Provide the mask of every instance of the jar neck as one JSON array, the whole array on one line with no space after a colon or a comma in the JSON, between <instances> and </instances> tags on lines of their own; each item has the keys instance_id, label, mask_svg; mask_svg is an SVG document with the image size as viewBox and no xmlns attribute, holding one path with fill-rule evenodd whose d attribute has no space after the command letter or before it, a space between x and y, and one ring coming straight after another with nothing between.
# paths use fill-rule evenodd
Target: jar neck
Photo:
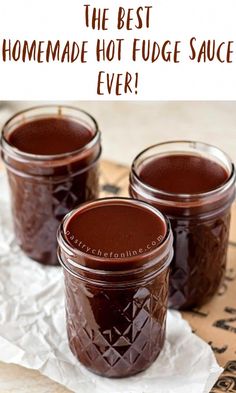
<instances>
[{"instance_id":1,"label":"jar neck","mask_svg":"<svg viewBox=\"0 0 236 393\"><path fill-rule=\"evenodd\" d=\"M46 159L41 160L40 156L32 158L27 157L22 154L15 151L6 141L2 140L1 147L1 154L3 161L8 169L22 176L50 177L51 176L59 177L67 175L75 175L86 171L97 162L101 155L101 136L99 131L97 135L91 142L91 143L79 151L75 152L70 155L66 154L57 158L56 156Z\"/></svg>"}]
</instances>

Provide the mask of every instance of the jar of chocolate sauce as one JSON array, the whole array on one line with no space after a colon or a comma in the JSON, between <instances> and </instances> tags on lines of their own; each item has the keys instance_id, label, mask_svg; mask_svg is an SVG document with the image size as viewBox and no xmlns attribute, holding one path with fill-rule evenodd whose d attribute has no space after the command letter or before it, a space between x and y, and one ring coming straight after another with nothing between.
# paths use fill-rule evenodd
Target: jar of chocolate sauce
<instances>
[{"instance_id":1,"label":"jar of chocolate sauce","mask_svg":"<svg viewBox=\"0 0 236 393\"><path fill-rule=\"evenodd\" d=\"M12 211L16 238L23 251L31 258L43 264L58 265L56 235L59 224L64 216L72 209L84 202L96 199L99 191L98 174L98 164L101 153L100 133L96 121L88 114L76 108L63 106L43 106L26 110L17 114L6 123L3 129L1 143L2 157L6 166L11 193Z\"/></svg>"},{"instance_id":2,"label":"jar of chocolate sauce","mask_svg":"<svg viewBox=\"0 0 236 393\"><path fill-rule=\"evenodd\" d=\"M213 146L196 142L181 141L158 144L147 149L138 155L133 163L130 178L130 195L135 198L147 201L167 215L170 220L174 237L174 255L170 277L170 287L169 302L171 307L179 309L188 309L201 306L209 300L217 291L225 272L229 233L231 205L235 197L235 167L225 153Z\"/></svg>"},{"instance_id":3,"label":"jar of chocolate sauce","mask_svg":"<svg viewBox=\"0 0 236 393\"><path fill-rule=\"evenodd\" d=\"M59 258L64 270L66 301L67 328L69 345L73 353L83 365L93 372L106 377L123 377L132 375L144 370L152 364L159 354L163 347L165 337L169 267L173 255L172 242L172 234L169 223L159 211L146 203L124 198L107 198L85 204L68 214L64 219L58 231L59 253Z\"/></svg>"}]
</instances>

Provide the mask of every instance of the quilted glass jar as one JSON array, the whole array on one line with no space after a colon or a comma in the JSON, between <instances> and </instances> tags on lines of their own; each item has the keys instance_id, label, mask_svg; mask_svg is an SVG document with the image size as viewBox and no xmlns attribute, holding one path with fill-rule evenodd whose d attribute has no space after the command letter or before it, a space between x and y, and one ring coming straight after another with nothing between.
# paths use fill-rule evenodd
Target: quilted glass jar
<instances>
[{"instance_id":1,"label":"quilted glass jar","mask_svg":"<svg viewBox=\"0 0 236 393\"><path fill-rule=\"evenodd\" d=\"M157 357L163 347L165 337L168 288L169 266L173 255L172 244L172 233L168 222L159 211L145 203L123 198L108 198L85 204L67 215L64 219L58 231L59 253L59 259L64 269L66 301L66 308L67 328L69 345L73 353L81 363L93 372L106 377L123 377L132 375L142 371L149 367ZM138 241L135 252L126 250L124 255L109 252L114 247L119 247L122 241L128 240L131 249L133 240L141 239L145 229L142 225L145 221L145 215L152 213L155 222L162 222L164 230L163 234L158 241L150 242L150 247L139 249ZM138 217L130 218L129 210L111 218L110 214L117 206L128 209L137 208L142 210L143 218L141 223ZM87 244L93 239L100 239L89 255L77 237L85 239ZM69 225L75 218L77 222L84 213L84 221L81 225L80 230L70 230ZM105 238L107 253L103 253L103 246L98 250L98 244L104 243ZM101 220L102 208L111 208ZM92 211L93 222L88 222L91 218L86 219L86 214ZM156 239L155 230L150 229L150 236ZM128 229L132 220L135 222L133 230ZM82 249L77 249L80 242ZM108 243L111 249L107 248Z\"/></svg>"},{"instance_id":2,"label":"quilted glass jar","mask_svg":"<svg viewBox=\"0 0 236 393\"><path fill-rule=\"evenodd\" d=\"M226 265L229 233L231 205L235 197L235 167L226 154L216 147L202 143L190 141L178 141L159 144L146 149L137 156L133 163L130 175L130 195L134 198L148 202L167 215L170 220L174 238L174 254L170 277L170 284L169 305L174 308L181 309L189 309L193 307L199 307L205 303L216 293L224 275ZM196 192L188 193L184 191L188 185L184 184L182 175L189 163L182 159L179 174L176 176L176 164L170 161L173 156L178 157L194 158L194 165L199 165L193 174L188 173L188 181L193 189L205 179L205 183L211 182L216 173L217 168L221 168L221 172L225 173L225 179L223 183L207 192ZM157 176L164 188L165 184L170 188L178 187L182 192L168 192L156 186L151 185L148 181L144 180L143 169L148 162L149 175L153 173L154 181ZM163 170L163 162L158 160L163 157L168 160L170 181ZM210 167L210 176L205 175L208 163ZM198 180L196 176L198 170L202 171ZM210 184L202 184L202 187ZM149 167L153 163L153 168Z\"/></svg>"},{"instance_id":3,"label":"quilted glass jar","mask_svg":"<svg viewBox=\"0 0 236 393\"><path fill-rule=\"evenodd\" d=\"M72 209L84 202L97 198L99 190L98 175L98 163L101 152L100 134L96 121L88 114L76 108L63 106L53 106L37 107L20 112L9 120L4 126L1 143L2 157L5 163L11 192L12 213L17 241L24 252L31 258L43 264L58 265L56 235L59 224L64 216ZM90 133L89 142L82 146L71 151L66 146L69 128L73 134L72 149L78 133L82 130ZM36 150L42 148L44 154L35 154L24 150L15 145L15 138L19 145L27 145L35 132L36 123L38 135L37 140L33 140L34 145L29 147ZM58 148L63 153L51 154L47 153ZM14 133L23 127L23 131L14 137ZM54 133L54 140L48 140L49 136ZM60 137L59 132L64 132Z\"/></svg>"}]
</instances>

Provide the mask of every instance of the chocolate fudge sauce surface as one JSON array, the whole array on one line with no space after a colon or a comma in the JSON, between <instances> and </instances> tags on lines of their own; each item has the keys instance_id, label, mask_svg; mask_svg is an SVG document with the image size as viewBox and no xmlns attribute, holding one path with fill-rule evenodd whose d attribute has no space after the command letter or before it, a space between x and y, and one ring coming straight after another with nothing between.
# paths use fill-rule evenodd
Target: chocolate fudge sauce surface
<instances>
[{"instance_id":1,"label":"chocolate fudge sauce surface","mask_svg":"<svg viewBox=\"0 0 236 393\"><path fill-rule=\"evenodd\" d=\"M156 248L146 253L128 258L107 258L86 254L87 262L85 271L82 251L74 247L74 254L68 239L68 224L73 220L73 216L63 219L69 221L59 229L59 254L61 262L64 267L66 302L67 331L70 348L79 361L89 369L97 374L108 377L126 377L142 371L149 367L158 356L163 347L165 338L168 290L169 265L172 258L172 236L169 225L156 216L157 224L144 203L130 200L121 201L117 197L114 201L109 199L92 202L97 208L91 209L94 223L98 225L98 232L100 229L99 222L109 204L109 213L104 220L108 223L110 216L119 220L119 231L128 234L131 228L134 232L131 237L136 239L132 247L139 247L139 240L147 228L139 224L135 227L135 215L144 219L146 223L151 223L154 239L156 230L163 230L164 239ZM120 250L129 245L128 238L119 234L121 241ZM111 236L108 246L113 250L117 248L117 239ZM113 219L112 228L111 233L114 234L118 224ZM117 213L123 211L122 218L119 219ZM113 261L117 269L111 272ZM104 246L102 235L99 233L99 239ZM79 212L74 215L76 222L79 217ZM90 230L90 224L83 231ZM62 236L65 240L63 247ZM147 234L145 240L149 240Z\"/></svg>"},{"instance_id":2,"label":"chocolate fudge sauce surface","mask_svg":"<svg viewBox=\"0 0 236 393\"><path fill-rule=\"evenodd\" d=\"M211 191L223 185L228 179L229 175L225 169L218 163L201 156L177 154L170 154L172 155L150 158L139 168L139 175L141 180L145 183L153 187L168 193L183 194L198 194Z\"/></svg>"},{"instance_id":3,"label":"chocolate fudge sauce surface","mask_svg":"<svg viewBox=\"0 0 236 393\"><path fill-rule=\"evenodd\" d=\"M16 128L9 136L9 143L21 151L31 154L38 155L54 155L72 152L81 148L88 144L92 140L93 136L92 131L81 124L77 121L71 118L66 118L62 116L54 116L56 117L39 118L32 121L27 121Z\"/></svg>"},{"instance_id":4,"label":"chocolate fudge sauce surface","mask_svg":"<svg viewBox=\"0 0 236 393\"><path fill-rule=\"evenodd\" d=\"M66 233L70 234L67 238L70 244L81 250L90 254L93 252L97 254L100 250L103 256L107 252L114 255L124 253L131 256L133 251L138 253L147 251L156 247L165 236L166 228L165 222L160 219L158 220L156 215L149 211L136 206L128 206L121 204L119 205L109 205L96 207L73 216L69 221L66 227Z\"/></svg>"},{"instance_id":5,"label":"chocolate fudge sauce surface","mask_svg":"<svg viewBox=\"0 0 236 393\"><path fill-rule=\"evenodd\" d=\"M224 275L226 265L230 220L230 208L235 195L235 172L233 167L231 176L225 167L212 159L199 155L187 153L175 153L171 152L159 156L154 154L140 162L133 171L138 175L139 181L131 172L130 183L130 193L133 197L147 201L169 216L174 237L174 255L171 267L169 302L170 307L178 309L190 309L194 307L199 307L207 302L217 291ZM147 190L150 185L154 192ZM217 193L217 189L222 190Z\"/></svg>"},{"instance_id":6,"label":"chocolate fudge sauce surface","mask_svg":"<svg viewBox=\"0 0 236 393\"><path fill-rule=\"evenodd\" d=\"M23 117L19 114L20 119L11 126L7 123L2 141L2 156L6 165L11 192L12 211L16 238L23 251L31 258L43 264L58 265L56 233L59 225L64 215L81 203L98 198L99 189L98 176L98 161L101 152L100 139L95 128L80 121L80 111L74 108L72 116L51 114L53 115L43 117L43 108L35 108L31 111L37 111L41 114L32 118L30 110L25 112ZM58 153L50 156L43 155L43 151L45 154ZM26 120L29 113L31 120ZM77 121L73 118L78 115Z\"/></svg>"}]
</instances>

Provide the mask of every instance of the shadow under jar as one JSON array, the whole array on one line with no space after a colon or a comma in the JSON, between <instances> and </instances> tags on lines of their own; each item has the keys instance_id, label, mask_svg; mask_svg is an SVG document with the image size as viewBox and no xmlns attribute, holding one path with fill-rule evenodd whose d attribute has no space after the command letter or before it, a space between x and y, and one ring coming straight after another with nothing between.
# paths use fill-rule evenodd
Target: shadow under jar
<instances>
[{"instance_id":1,"label":"shadow under jar","mask_svg":"<svg viewBox=\"0 0 236 393\"><path fill-rule=\"evenodd\" d=\"M101 153L100 133L96 121L88 114L76 108L63 106L43 106L26 110L17 114L8 121L3 128L1 143L2 158L6 165L11 194L12 213L17 241L24 252L31 258L43 264L58 265L56 235L58 227L63 217L73 208L80 204L97 198L99 193L98 172L98 163Z\"/></svg>"},{"instance_id":2,"label":"shadow under jar","mask_svg":"<svg viewBox=\"0 0 236 393\"><path fill-rule=\"evenodd\" d=\"M59 258L64 270L66 301L67 328L69 345L73 353L83 365L97 374L108 377L125 377L141 372L150 366L159 354L163 347L165 338L168 289L169 266L173 255L172 242L172 235L169 223L160 212L146 203L124 198L108 198L85 204L66 216L58 230Z\"/></svg>"},{"instance_id":3,"label":"shadow under jar","mask_svg":"<svg viewBox=\"0 0 236 393\"><path fill-rule=\"evenodd\" d=\"M174 256L170 276L169 306L178 309L189 309L193 307L199 307L208 301L216 292L223 278L226 266L229 233L231 205L235 197L235 168L229 158L218 148L203 143L187 141L169 142L153 146L145 150L137 156L133 163L130 176L130 195L134 198L147 201L167 215L170 220L174 238Z\"/></svg>"}]
</instances>

